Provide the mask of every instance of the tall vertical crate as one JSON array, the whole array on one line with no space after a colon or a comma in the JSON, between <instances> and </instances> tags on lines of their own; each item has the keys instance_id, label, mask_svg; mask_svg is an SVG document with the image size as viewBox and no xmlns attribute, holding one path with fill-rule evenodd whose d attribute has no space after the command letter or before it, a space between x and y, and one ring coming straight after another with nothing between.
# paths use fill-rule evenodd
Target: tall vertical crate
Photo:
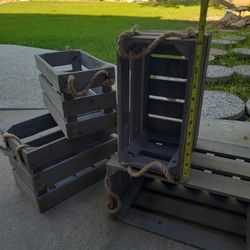
<instances>
[{"instance_id":1,"label":"tall vertical crate","mask_svg":"<svg viewBox=\"0 0 250 250\"><path fill-rule=\"evenodd\" d=\"M184 147L184 137L187 126L187 112L190 101L193 72L194 72L195 49L197 38L181 39L172 38L163 40L154 50L139 59L131 60L125 58L118 53L117 57L118 77L118 129L119 139L118 150L120 162L127 162L134 167L139 168L157 159L163 162L167 167L169 171L176 179L180 179L180 171L182 164L182 158ZM127 39L124 50L128 53L137 53L150 45L162 32L143 32ZM200 66L201 80L199 86L198 107L198 118L201 110L203 95L203 90L206 74L207 65L211 36L206 33L204 47L205 49L202 56L204 64ZM199 119L196 119L196 131L194 137L194 143L197 139Z\"/></svg>"},{"instance_id":2,"label":"tall vertical crate","mask_svg":"<svg viewBox=\"0 0 250 250\"><path fill-rule=\"evenodd\" d=\"M45 105L64 133L66 137L70 139L105 130L116 125L116 113L114 109L116 106L116 95L111 86L115 78L115 66L98 59L87 53L79 50L66 50L66 51L47 53L35 56L37 67L41 73L39 78L43 93L43 97Z\"/></svg>"}]
</instances>

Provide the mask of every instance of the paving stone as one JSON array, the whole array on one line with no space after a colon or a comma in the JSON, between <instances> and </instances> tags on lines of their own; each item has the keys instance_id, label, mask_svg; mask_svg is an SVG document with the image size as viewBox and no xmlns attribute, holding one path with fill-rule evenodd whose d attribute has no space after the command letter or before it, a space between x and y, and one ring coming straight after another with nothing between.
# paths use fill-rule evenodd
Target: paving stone
<instances>
[{"instance_id":1,"label":"paving stone","mask_svg":"<svg viewBox=\"0 0 250 250\"><path fill-rule=\"evenodd\" d=\"M209 57L208 61L210 62L214 60L215 58L215 56L210 54Z\"/></svg>"},{"instance_id":2,"label":"paving stone","mask_svg":"<svg viewBox=\"0 0 250 250\"><path fill-rule=\"evenodd\" d=\"M233 69L233 71L237 74L247 78L250 78L250 65L237 65L239 66L234 66Z\"/></svg>"},{"instance_id":3,"label":"paving stone","mask_svg":"<svg viewBox=\"0 0 250 250\"><path fill-rule=\"evenodd\" d=\"M217 91L206 91L205 90L204 95L202 110L201 117L207 119L228 119L235 120L239 119L244 116L245 112L245 103L238 97L234 95L225 92Z\"/></svg>"},{"instance_id":4,"label":"paving stone","mask_svg":"<svg viewBox=\"0 0 250 250\"><path fill-rule=\"evenodd\" d=\"M250 98L246 103L246 111L249 116L250 116Z\"/></svg>"},{"instance_id":5,"label":"paving stone","mask_svg":"<svg viewBox=\"0 0 250 250\"><path fill-rule=\"evenodd\" d=\"M213 44L222 45L226 45L224 46L228 45L232 45L238 43L236 41L232 41L221 39L213 39L212 42Z\"/></svg>"},{"instance_id":6,"label":"paving stone","mask_svg":"<svg viewBox=\"0 0 250 250\"><path fill-rule=\"evenodd\" d=\"M42 97L42 90L41 90L38 77L39 73L36 68L34 55L36 54L48 52L50 50L13 45L0 45L0 53L1 57L0 68L0 109L35 109L44 108Z\"/></svg>"},{"instance_id":7,"label":"paving stone","mask_svg":"<svg viewBox=\"0 0 250 250\"><path fill-rule=\"evenodd\" d=\"M226 81L230 79L233 75L234 71L230 68L225 66L215 65L209 65L207 70L207 74L206 79L208 81L217 81L215 82L222 81Z\"/></svg>"},{"instance_id":8,"label":"paving stone","mask_svg":"<svg viewBox=\"0 0 250 250\"><path fill-rule=\"evenodd\" d=\"M233 49L232 50L232 51L245 57L249 57L250 59L250 48L235 48Z\"/></svg>"},{"instance_id":9,"label":"paving stone","mask_svg":"<svg viewBox=\"0 0 250 250\"><path fill-rule=\"evenodd\" d=\"M250 30L249 32L247 31L243 32L240 33L240 34L245 36L249 36L250 34Z\"/></svg>"},{"instance_id":10,"label":"paving stone","mask_svg":"<svg viewBox=\"0 0 250 250\"><path fill-rule=\"evenodd\" d=\"M226 50L214 48L210 48L210 55L217 56L223 56L228 54L228 52Z\"/></svg>"},{"instance_id":11,"label":"paving stone","mask_svg":"<svg viewBox=\"0 0 250 250\"><path fill-rule=\"evenodd\" d=\"M236 32L236 30L222 29L218 31L221 33L222 32L223 33L227 33Z\"/></svg>"},{"instance_id":12,"label":"paving stone","mask_svg":"<svg viewBox=\"0 0 250 250\"><path fill-rule=\"evenodd\" d=\"M223 39L223 40L236 41L242 41L246 40L246 37L245 36L233 35L226 35L228 36L224 36Z\"/></svg>"}]
</instances>

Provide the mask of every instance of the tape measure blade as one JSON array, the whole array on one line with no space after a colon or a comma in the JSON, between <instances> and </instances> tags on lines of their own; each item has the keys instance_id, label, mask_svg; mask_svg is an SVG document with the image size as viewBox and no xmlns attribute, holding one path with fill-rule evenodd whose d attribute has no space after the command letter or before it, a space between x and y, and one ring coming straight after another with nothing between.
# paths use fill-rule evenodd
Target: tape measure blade
<instances>
[{"instance_id":1,"label":"tape measure blade","mask_svg":"<svg viewBox=\"0 0 250 250\"><path fill-rule=\"evenodd\" d=\"M193 82L191 88L191 97L188 110L187 126L186 133L184 140L185 146L184 144L184 149L182 171L181 181L184 182L189 178L190 174L192 155L195 127L197 116L197 107L199 90L199 86L201 77L201 73L200 68L202 64L202 60L203 50L205 38L205 32L206 20L208 8L209 0L201 0L201 4L200 15L198 35L195 52L194 72L193 77Z\"/></svg>"}]
</instances>

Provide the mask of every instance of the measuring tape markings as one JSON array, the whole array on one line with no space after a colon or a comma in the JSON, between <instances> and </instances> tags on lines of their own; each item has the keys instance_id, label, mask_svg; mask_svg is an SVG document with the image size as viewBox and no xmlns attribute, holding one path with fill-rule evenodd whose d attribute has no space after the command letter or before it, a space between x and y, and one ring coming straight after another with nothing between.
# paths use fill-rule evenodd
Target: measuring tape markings
<instances>
[{"instance_id":1,"label":"measuring tape markings","mask_svg":"<svg viewBox=\"0 0 250 250\"><path fill-rule=\"evenodd\" d=\"M181 180L186 181L190 175L192 151L193 147L194 133L197 115L196 116L197 106L197 99L199 92L199 86L201 77L200 70L201 62L202 64L203 47L205 39L205 29L208 6L209 0L201 0L201 5L199 25L198 39L197 40L195 54L194 77L191 92L191 98L188 111L188 116L187 131L185 137L186 137L184 149L183 168L182 176Z\"/></svg>"}]
</instances>

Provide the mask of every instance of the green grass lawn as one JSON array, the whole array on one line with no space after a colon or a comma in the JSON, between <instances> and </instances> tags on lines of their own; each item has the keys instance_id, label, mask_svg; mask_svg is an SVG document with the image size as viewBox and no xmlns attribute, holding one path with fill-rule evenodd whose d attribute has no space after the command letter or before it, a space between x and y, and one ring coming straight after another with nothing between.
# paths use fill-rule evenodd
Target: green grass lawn
<instances>
[{"instance_id":1,"label":"green grass lawn","mask_svg":"<svg viewBox=\"0 0 250 250\"><path fill-rule=\"evenodd\" d=\"M58 2L48 1L16 2L0 5L0 43L11 44L16 44L44 48L56 49L61 50L68 44L73 48L80 48L100 58L111 62L115 62L115 41L119 33L130 28L135 25L139 25L141 30L150 29L184 29L191 26L196 27L199 14L199 0L180 0L179 4L177 0L162 4L117 3L99 2ZM235 76L231 83L221 84L209 84L207 88L212 89L225 90L231 93L236 94L244 100L250 97L250 82ZM239 59L231 52L228 57L224 57L214 62L230 66L239 64ZM213 7L209 7L208 20L217 19L224 15L224 10ZM250 47L250 38L246 42L241 44L240 46Z\"/></svg>"},{"instance_id":2,"label":"green grass lawn","mask_svg":"<svg viewBox=\"0 0 250 250\"><path fill-rule=\"evenodd\" d=\"M189 0L179 5L171 3L165 4L153 4L119 3L97 2L88 3L82 2L17 2L0 5L0 43L8 43L55 49L63 49L65 45L69 45L73 48L81 48L93 54L98 57L111 62L115 62L115 41L119 33L135 25L139 25L140 29L183 29L195 24L198 18L199 10L198 1ZM223 10L212 7L209 11L209 16L223 16Z\"/></svg>"}]
</instances>

